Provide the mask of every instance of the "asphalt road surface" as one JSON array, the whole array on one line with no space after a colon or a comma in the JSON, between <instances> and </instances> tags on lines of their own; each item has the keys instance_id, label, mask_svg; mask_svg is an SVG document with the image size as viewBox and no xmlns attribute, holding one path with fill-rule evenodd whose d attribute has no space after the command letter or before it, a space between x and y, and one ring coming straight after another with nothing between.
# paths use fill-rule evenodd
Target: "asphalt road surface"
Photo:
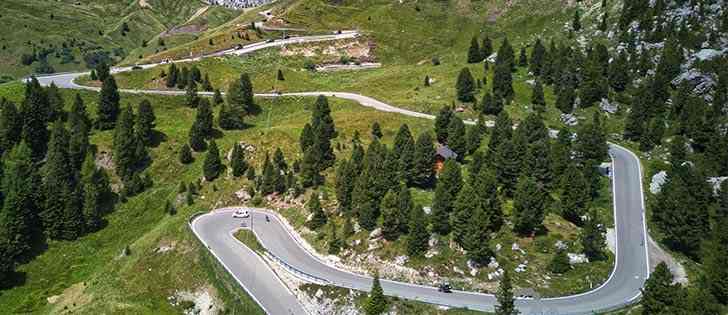
<instances>
[{"instance_id":1,"label":"asphalt road surface","mask_svg":"<svg viewBox=\"0 0 728 315\"><path fill-rule=\"evenodd\" d=\"M609 279L602 285L586 293L556 298L537 299L518 299L516 303L522 314L588 314L620 308L634 302L640 298L640 290L649 274L644 207L639 160L633 153L622 147L612 144L609 151L613 164L612 175L615 223L617 238L617 251L615 267ZM240 227L242 219L232 219L230 208L205 214L195 218L191 223L192 230L218 260L269 314L306 314L301 305L263 260L232 236L232 232ZM272 212L259 209L252 212L253 229L267 251L290 266L296 272L325 280L332 285L366 291L371 288L371 278L338 269L318 259L305 250ZM385 294L434 304L488 311L493 311L496 302L494 296L480 293L456 291L452 293L439 293L436 288L386 280L381 280ZM432 120L435 116L402 109L362 95L343 92L317 92L273 94L258 94L261 97L296 96L311 96L324 95L357 101L361 105L384 111ZM340 34L292 38L268 43L259 43L210 55L241 55L265 48L290 44L352 38L359 35L355 32L344 32ZM98 90L98 88L81 86L74 83L74 79L87 73L69 73L38 77L42 85L49 85L52 81L61 88ZM172 95L184 94L184 91L133 90L122 90L120 92ZM131 71L131 67L113 68L112 73ZM142 68L151 68L165 63L141 65ZM175 62L197 61L199 57ZM269 215L270 222L265 220L265 215Z\"/></svg>"}]
</instances>

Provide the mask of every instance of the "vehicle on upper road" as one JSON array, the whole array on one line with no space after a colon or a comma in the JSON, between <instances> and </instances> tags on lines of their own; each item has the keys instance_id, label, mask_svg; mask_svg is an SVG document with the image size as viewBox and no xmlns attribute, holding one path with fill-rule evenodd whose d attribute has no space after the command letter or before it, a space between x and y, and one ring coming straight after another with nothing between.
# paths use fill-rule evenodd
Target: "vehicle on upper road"
<instances>
[{"instance_id":1,"label":"vehicle on upper road","mask_svg":"<svg viewBox=\"0 0 728 315\"><path fill-rule=\"evenodd\" d=\"M450 284L446 282L438 285L438 292L448 293L452 293L452 289Z\"/></svg>"},{"instance_id":2,"label":"vehicle on upper road","mask_svg":"<svg viewBox=\"0 0 728 315\"><path fill-rule=\"evenodd\" d=\"M250 217L250 211L246 209L238 209L233 212L233 218L246 218Z\"/></svg>"}]
</instances>

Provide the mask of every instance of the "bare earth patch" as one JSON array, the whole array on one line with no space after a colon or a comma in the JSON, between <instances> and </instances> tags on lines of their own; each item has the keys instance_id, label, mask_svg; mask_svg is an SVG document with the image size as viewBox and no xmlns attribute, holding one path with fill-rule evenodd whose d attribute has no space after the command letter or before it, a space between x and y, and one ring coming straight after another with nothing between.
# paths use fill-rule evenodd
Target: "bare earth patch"
<instances>
[{"instance_id":1,"label":"bare earth patch","mask_svg":"<svg viewBox=\"0 0 728 315\"><path fill-rule=\"evenodd\" d=\"M60 295L52 296L47 298L48 303L53 305L53 309L50 313L72 313L92 300L92 296L85 292L86 285L82 282L73 285L65 289Z\"/></svg>"},{"instance_id":2,"label":"bare earth patch","mask_svg":"<svg viewBox=\"0 0 728 315\"><path fill-rule=\"evenodd\" d=\"M321 43L317 44L306 45L286 46L281 49L280 54L284 56L324 57L324 63L331 63L338 62L343 55L353 59L356 59L361 62L375 62L375 58L374 51L376 46L373 41L365 40L357 40L353 41L345 40L324 44Z\"/></svg>"}]
</instances>

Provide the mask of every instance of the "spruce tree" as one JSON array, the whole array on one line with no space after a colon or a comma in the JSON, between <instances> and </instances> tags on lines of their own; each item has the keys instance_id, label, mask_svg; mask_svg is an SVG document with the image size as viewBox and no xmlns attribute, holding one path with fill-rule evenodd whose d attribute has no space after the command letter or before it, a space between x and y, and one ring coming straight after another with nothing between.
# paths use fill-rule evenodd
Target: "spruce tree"
<instances>
[{"instance_id":1,"label":"spruce tree","mask_svg":"<svg viewBox=\"0 0 728 315\"><path fill-rule=\"evenodd\" d=\"M153 130L155 127L155 123L156 117L150 102L146 99L143 99L138 106L137 115L136 131L138 139L146 145L150 145L154 139L154 135Z\"/></svg>"},{"instance_id":2,"label":"spruce tree","mask_svg":"<svg viewBox=\"0 0 728 315\"><path fill-rule=\"evenodd\" d=\"M488 145L488 155L492 158L496 158L499 146L504 142L508 141L512 138L513 128L513 123L509 116L507 112L503 111L496 117L495 124Z\"/></svg>"},{"instance_id":3,"label":"spruce tree","mask_svg":"<svg viewBox=\"0 0 728 315\"><path fill-rule=\"evenodd\" d=\"M435 119L435 128L434 126L437 141L441 143L446 143L448 138L449 125L451 121L455 116L450 106L443 106L438 113Z\"/></svg>"},{"instance_id":4,"label":"spruce tree","mask_svg":"<svg viewBox=\"0 0 728 315\"><path fill-rule=\"evenodd\" d=\"M224 98L223 100L222 94L219 89L215 89L214 91L212 104L213 106L217 106L223 104L224 102Z\"/></svg>"},{"instance_id":5,"label":"spruce tree","mask_svg":"<svg viewBox=\"0 0 728 315\"><path fill-rule=\"evenodd\" d=\"M514 198L513 213L514 230L521 235L533 235L542 225L548 201L548 194L536 181L532 176L523 176L518 180L518 184Z\"/></svg>"},{"instance_id":6,"label":"spruce tree","mask_svg":"<svg viewBox=\"0 0 728 315\"><path fill-rule=\"evenodd\" d=\"M407 217L403 217L404 211L399 208L399 204L397 198L397 193L391 190L389 190L382 200L380 207L383 219L382 222L382 236L388 241L394 241L398 239L401 234L401 230L400 225L407 220Z\"/></svg>"},{"instance_id":7,"label":"spruce tree","mask_svg":"<svg viewBox=\"0 0 728 315\"><path fill-rule=\"evenodd\" d=\"M184 89L188 87L190 82L189 77L189 69L186 67L182 67L180 71L177 79L177 83L176 87L179 89Z\"/></svg>"},{"instance_id":8,"label":"spruce tree","mask_svg":"<svg viewBox=\"0 0 728 315\"><path fill-rule=\"evenodd\" d=\"M56 85L55 82L51 82L50 86L45 89L48 100L48 121L55 121L58 119L65 119L64 114L64 101L59 89Z\"/></svg>"},{"instance_id":9,"label":"spruce tree","mask_svg":"<svg viewBox=\"0 0 728 315\"><path fill-rule=\"evenodd\" d=\"M583 253L592 261L597 261L607 259L604 250L606 246L605 228L598 213L595 208L592 208L589 213L588 217L581 232L581 244L583 249Z\"/></svg>"},{"instance_id":10,"label":"spruce tree","mask_svg":"<svg viewBox=\"0 0 728 315\"><path fill-rule=\"evenodd\" d=\"M326 224L328 219L320 204L318 192L314 191L306 205L308 212L313 215L307 223L308 227L313 230L317 230L318 229Z\"/></svg>"},{"instance_id":11,"label":"spruce tree","mask_svg":"<svg viewBox=\"0 0 728 315\"><path fill-rule=\"evenodd\" d=\"M365 302L364 309L366 315L381 315L386 311L388 307L386 299L384 296L382 288L380 283L379 276L378 272L374 275L372 287L368 296Z\"/></svg>"},{"instance_id":12,"label":"spruce tree","mask_svg":"<svg viewBox=\"0 0 728 315\"><path fill-rule=\"evenodd\" d=\"M543 88L540 80L537 79L533 87L531 97L531 103L536 111L541 112L546 112L546 101L545 103Z\"/></svg>"},{"instance_id":13,"label":"spruce tree","mask_svg":"<svg viewBox=\"0 0 728 315\"><path fill-rule=\"evenodd\" d=\"M113 129L118 116L120 112L120 104L119 106L120 97L115 79L111 75L105 80L103 81L97 109L97 118L96 125L99 130L106 130Z\"/></svg>"},{"instance_id":14,"label":"spruce tree","mask_svg":"<svg viewBox=\"0 0 728 315\"><path fill-rule=\"evenodd\" d=\"M528 65L528 58L525 45L524 46L520 48L518 66L523 67L527 67Z\"/></svg>"},{"instance_id":15,"label":"spruce tree","mask_svg":"<svg viewBox=\"0 0 728 315\"><path fill-rule=\"evenodd\" d=\"M177 85L178 75L179 75L178 70L176 65L177 64L171 63L168 69L168 74L166 78L166 84L167 88L173 88Z\"/></svg>"},{"instance_id":16,"label":"spruce tree","mask_svg":"<svg viewBox=\"0 0 728 315\"><path fill-rule=\"evenodd\" d=\"M458 76L456 84L457 96L458 100L462 102L471 102L475 101L474 93L475 91L475 81L469 69L466 67L461 70Z\"/></svg>"},{"instance_id":17,"label":"spruce tree","mask_svg":"<svg viewBox=\"0 0 728 315\"><path fill-rule=\"evenodd\" d=\"M27 257L33 243L33 239L37 239L38 225L37 211L41 210L42 205L38 204L38 187L40 180L32 158L32 153L30 149L24 142L20 143L6 153L3 163L3 170L2 189L3 193L2 208L0 212L0 252L3 256L0 260L0 268L11 270L16 261Z\"/></svg>"},{"instance_id":18,"label":"spruce tree","mask_svg":"<svg viewBox=\"0 0 728 315\"><path fill-rule=\"evenodd\" d=\"M203 175L207 181L212 181L218 177L223 170L223 166L220 157L218 148L215 140L211 141L204 161L203 168Z\"/></svg>"},{"instance_id":19,"label":"spruce tree","mask_svg":"<svg viewBox=\"0 0 728 315\"><path fill-rule=\"evenodd\" d=\"M413 168L415 144L414 140L407 124L402 124L395 136L392 153L398 156L398 177L406 182L410 182L411 178L411 171Z\"/></svg>"},{"instance_id":20,"label":"spruce tree","mask_svg":"<svg viewBox=\"0 0 728 315\"><path fill-rule=\"evenodd\" d=\"M98 80L102 82L106 81L107 78L110 77L110 69L109 65L105 62L102 61L96 65L95 70Z\"/></svg>"},{"instance_id":21,"label":"spruce tree","mask_svg":"<svg viewBox=\"0 0 728 315\"><path fill-rule=\"evenodd\" d=\"M315 136L313 132L313 128L310 123L306 123L304 126L299 139L299 143L301 151L302 152L306 152L306 151L314 142L314 138Z\"/></svg>"},{"instance_id":22,"label":"spruce tree","mask_svg":"<svg viewBox=\"0 0 728 315\"><path fill-rule=\"evenodd\" d=\"M48 100L44 90L40 85L37 79L32 78L26 83L25 98L20 109L20 115L23 122L22 127L21 138L29 147L32 153L33 159L37 161L41 160L45 157L49 135L47 126L48 122L47 120Z\"/></svg>"},{"instance_id":23,"label":"spruce tree","mask_svg":"<svg viewBox=\"0 0 728 315\"><path fill-rule=\"evenodd\" d=\"M420 207L413 207L410 212L408 227L409 233L407 237L407 255L415 257L421 257L428 249L428 244L430 236L426 226L426 215Z\"/></svg>"},{"instance_id":24,"label":"spruce tree","mask_svg":"<svg viewBox=\"0 0 728 315\"><path fill-rule=\"evenodd\" d=\"M244 152L240 145L236 143L233 148L230 159L230 164L232 171L232 175L235 177L240 177L244 175L248 167L248 165L245 159Z\"/></svg>"},{"instance_id":25,"label":"spruce tree","mask_svg":"<svg viewBox=\"0 0 728 315\"><path fill-rule=\"evenodd\" d=\"M113 141L113 157L116 172L123 180L128 180L134 172L140 161L140 157L137 152L138 140L135 135L134 130L134 116L131 108L127 106L121 113L115 127Z\"/></svg>"},{"instance_id":26,"label":"spruce tree","mask_svg":"<svg viewBox=\"0 0 728 315\"><path fill-rule=\"evenodd\" d=\"M245 73L242 73L239 79L230 84L227 93L227 104L235 111L247 115L253 115L260 112L260 107L254 102L253 95L253 87L249 75Z\"/></svg>"},{"instance_id":27,"label":"spruce tree","mask_svg":"<svg viewBox=\"0 0 728 315\"><path fill-rule=\"evenodd\" d=\"M567 272L571 269L568 255L566 249L557 248L556 252L552 258L549 264L549 270L553 273L558 274L562 274Z\"/></svg>"},{"instance_id":28,"label":"spruce tree","mask_svg":"<svg viewBox=\"0 0 728 315\"><path fill-rule=\"evenodd\" d=\"M457 154L457 160L463 162L468 150L468 144L466 136L466 129L465 125L462 120L458 117L454 116L450 121L448 128L448 133L447 144L450 149Z\"/></svg>"},{"instance_id":29,"label":"spruce tree","mask_svg":"<svg viewBox=\"0 0 728 315\"><path fill-rule=\"evenodd\" d=\"M672 284L673 280L673 276L664 261L660 262L650 274L642 290L642 303L643 309L642 314L646 315L667 314L676 314L681 305L682 295L682 287L678 284Z\"/></svg>"},{"instance_id":30,"label":"spruce tree","mask_svg":"<svg viewBox=\"0 0 728 315\"><path fill-rule=\"evenodd\" d=\"M304 187L314 187L319 185L324 182L324 177L320 174L321 166L319 160L323 153L320 150L320 146L316 145L312 145L307 149L305 150L303 159L301 165L301 177L302 183Z\"/></svg>"},{"instance_id":31,"label":"spruce tree","mask_svg":"<svg viewBox=\"0 0 728 315\"><path fill-rule=\"evenodd\" d=\"M397 198L398 206L400 210L401 219L398 227L401 233L404 234L409 232L409 219L413 211L416 211L409 188L404 184L399 184L399 190L397 194Z\"/></svg>"},{"instance_id":32,"label":"spruce tree","mask_svg":"<svg viewBox=\"0 0 728 315\"><path fill-rule=\"evenodd\" d=\"M193 162L194 161L191 150L188 144L186 142L181 148L179 154L179 159L180 163L184 164L188 164Z\"/></svg>"},{"instance_id":33,"label":"spruce tree","mask_svg":"<svg viewBox=\"0 0 728 315\"><path fill-rule=\"evenodd\" d=\"M280 170L284 172L288 172L288 165L283 154L282 150L278 147L274 153L273 158L273 162L276 167Z\"/></svg>"},{"instance_id":34,"label":"spruce tree","mask_svg":"<svg viewBox=\"0 0 728 315\"><path fill-rule=\"evenodd\" d=\"M434 181L434 172L433 165L436 152L430 134L425 132L418 136L415 146L413 165L413 172L411 177L411 184L419 187L426 188L431 187Z\"/></svg>"},{"instance_id":35,"label":"spruce tree","mask_svg":"<svg viewBox=\"0 0 728 315\"><path fill-rule=\"evenodd\" d=\"M530 60L529 68L529 72L533 73L536 77L541 75L546 55L546 50L541 41L540 38L537 38L534 44Z\"/></svg>"},{"instance_id":36,"label":"spruce tree","mask_svg":"<svg viewBox=\"0 0 728 315\"><path fill-rule=\"evenodd\" d=\"M476 63L480 62L486 57L482 55L482 53L477 37L473 37L468 51L467 62L470 63Z\"/></svg>"},{"instance_id":37,"label":"spruce tree","mask_svg":"<svg viewBox=\"0 0 728 315\"><path fill-rule=\"evenodd\" d=\"M342 246L343 241L340 239L336 230L337 228L335 222L332 220L328 222L329 228L329 239L327 252L331 255L337 255L340 251Z\"/></svg>"},{"instance_id":38,"label":"spruce tree","mask_svg":"<svg viewBox=\"0 0 728 315\"><path fill-rule=\"evenodd\" d=\"M336 195L339 207L344 212L349 212L351 209L352 194L356 177L354 166L349 160L342 160L338 165L336 170L335 181Z\"/></svg>"},{"instance_id":39,"label":"spruce tree","mask_svg":"<svg viewBox=\"0 0 728 315\"><path fill-rule=\"evenodd\" d=\"M480 148L483 137L487 132L487 128L485 124L485 119L481 114L476 122L476 125L471 127L467 129L466 139L467 147L467 153L472 154L476 152Z\"/></svg>"},{"instance_id":40,"label":"spruce tree","mask_svg":"<svg viewBox=\"0 0 728 315\"><path fill-rule=\"evenodd\" d=\"M200 102L200 98L198 94L197 84L193 81L190 81L186 88L185 98L187 106L192 107L190 108L195 108L197 107L199 102Z\"/></svg>"},{"instance_id":41,"label":"spruce tree","mask_svg":"<svg viewBox=\"0 0 728 315\"><path fill-rule=\"evenodd\" d=\"M495 160L496 177L498 182L501 186L502 192L507 196L512 196L515 191L521 169L520 161L517 157L517 151L513 141L507 139L498 146L496 151Z\"/></svg>"},{"instance_id":42,"label":"spruce tree","mask_svg":"<svg viewBox=\"0 0 728 315\"><path fill-rule=\"evenodd\" d=\"M450 233L450 216L453 211L454 204L460 190L463 186L460 165L455 161L451 159L446 161L436 186L432 209L432 231L441 235L446 235Z\"/></svg>"},{"instance_id":43,"label":"spruce tree","mask_svg":"<svg viewBox=\"0 0 728 315\"><path fill-rule=\"evenodd\" d=\"M499 98L493 96L491 92L486 92L482 100L482 113L485 115L498 115L502 111L503 107L502 100Z\"/></svg>"},{"instance_id":44,"label":"spruce tree","mask_svg":"<svg viewBox=\"0 0 728 315\"><path fill-rule=\"evenodd\" d=\"M494 254L490 247L490 232L488 228L489 224L490 224L488 214L480 206L472 213L472 217L469 223L468 232L465 237L465 247L467 250L467 257L480 266L484 266L488 264L490 259Z\"/></svg>"},{"instance_id":45,"label":"spruce tree","mask_svg":"<svg viewBox=\"0 0 728 315\"><path fill-rule=\"evenodd\" d=\"M628 57L627 53L625 51L621 51L617 56L617 58L610 64L609 69L609 75L608 79L610 87L619 93L625 91L630 82L630 73Z\"/></svg>"},{"instance_id":46,"label":"spruce tree","mask_svg":"<svg viewBox=\"0 0 728 315\"><path fill-rule=\"evenodd\" d=\"M583 71L583 81L579 88L581 100L580 106L585 108L591 106L602 99L607 97L609 85L602 66L601 66L598 54L594 52L597 50L593 48L591 53L589 55Z\"/></svg>"},{"instance_id":47,"label":"spruce tree","mask_svg":"<svg viewBox=\"0 0 728 315\"><path fill-rule=\"evenodd\" d=\"M60 120L53 124L51 139L44 171L45 173L44 185L45 207L41 214L43 225L48 236L53 239L60 239L64 238L64 226L67 218L64 215L66 207L66 200L70 198L69 194L75 186L72 173L68 166L70 162L68 155L68 134Z\"/></svg>"},{"instance_id":48,"label":"spruce tree","mask_svg":"<svg viewBox=\"0 0 728 315\"><path fill-rule=\"evenodd\" d=\"M6 101L4 98L0 102L0 155L10 151L20 140L23 122L23 118L19 115L18 110L13 102Z\"/></svg>"},{"instance_id":49,"label":"spruce tree","mask_svg":"<svg viewBox=\"0 0 728 315\"><path fill-rule=\"evenodd\" d=\"M378 122L375 121L372 125L371 129L371 133L372 137L379 139L383 138L383 134L380 126Z\"/></svg>"},{"instance_id":50,"label":"spruce tree","mask_svg":"<svg viewBox=\"0 0 728 315\"><path fill-rule=\"evenodd\" d=\"M702 251L703 263L705 275L706 283L709 290L719 301L728 301L728 269L725 267L728 266L728 217L723 216L717 218L714 222L709 238L704 244ZM721 201L719 207L725 207L728 191L724 191L728 186L728 181L724 181L723 187L724 189L721 193Z\"/></svg>"},{"instance_id":51,"label":"spruce tree","mask_svg":"<svg viewBox=\"0 0 728 315\"><path fill-rule=\"evenodd\" d=\"M569 84L560 84L555 87L557 96L556 101L556 106L561 112L565 114L569 114L573 112L574 108L575 96L575 92L573 87Z\"/></svg>"},{"instance_id":52,"label":"spruce tree","mask_svg":"<svg viewBox=\"0 0 728 315\"><path fill-rule=\"evenodd\" d=\"M602 126L600 114L598 112L593 115L592 121L581 125L576 142L576 149L578 152L580 160L583 161L590 160L601 161L606 159L608 155L608 145L606 141L606 135Z\"/></svg>"},{"instance_id":53,"label":"spruce tree","mask_svg":"<svg viewBox=\"0 0 728 315\"><path fill-rule=\"evenodd\" d=\"M499 287L496 293L497 304L495 307L495 315L517 315L521 313L516 309L515 304L515 299L512 290L513 290L511 282L510 273L507 268L504 268L503 274L501 277Z\"/></svg>"},{"instance_id":54,"label":"spruce tree","mask_svg":"<svg viewBox=\"0 0 728 315\"><path fill-rule=\"evenodd\" d=\"M102 170L98 169L95 164L93 155L90 151L86 156L84 160L81 172L81 182L83 193L83 203L82 212L84 220L86 232L94 232L101 228L102 224L102 218L101 207L103 200L104 194L109 191L108 184L105 174Z\"/></svg>"},{"instance_id":55,"label":"spruce tree","mask_svg":"<svg viewBox=\"0 0 728 315\"><path fill-rule=\"evenodd\" d=\"M553 168L551 160L551 151L548 139L545 139L536 141L530 144L524 161L524 172L530 176L533 176L539 185L546 187L550 187L554 176L552 172Z\"/></svg>"},{"instance_id":56,"label":"spruce tree","mask_svg":"<svg viewBox=\"0 0 728 315\"><path fill-rule=\"evenodd\" d=\"M515 95L512 85L512 73L515 69L514 53L512 48L509 43L507 38L504 38L502 45L499 49L495 64L493 83L493 91L496 97L506 99L506 103L510 102Z\"/></svg>"},{"instance_id":57,"label":"spruce tree","mask_svg":"<svg viewBox=\"0 0 728 315\"><path fill-rule=\"evenodd\" d=\"M279 81L283 81L285 80L282 70L278 69L277 74L277 80Z\"/></svg>"},{"instance_id":58,"label":"spruce tree","mask_svg":"<svg viewBox=\"0 0 728 315\"><path fill-rule=\"evenodd\" d=\"M487 36L483 39L483 41L481 47L481 55L483 59L485 59L491 56L493 52L493 47L491 39Z\"/></svg>"},{"instance_id":59,"label":"spruce tree","mask_svg":"<svg viewBox=\"0 0 728 315\"><path fill-rule=\"evenodd\" d=\"M588 183L584 177L583 173L573 162L570 162L561 178L561 186L562 188L560 197L561 205L561 215L567 220L578 225L580 225L582 221L581 217L586 214L586 210L589 203L591 201Z\"/></svg>"}]
</instances>

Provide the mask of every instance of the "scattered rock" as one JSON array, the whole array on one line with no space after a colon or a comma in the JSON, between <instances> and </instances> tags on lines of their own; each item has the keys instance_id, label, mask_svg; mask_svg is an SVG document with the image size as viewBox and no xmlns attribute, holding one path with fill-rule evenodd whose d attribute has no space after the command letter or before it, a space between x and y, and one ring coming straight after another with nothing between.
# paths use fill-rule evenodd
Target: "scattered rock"
<instances>
[{"instance_id":1,"label":"scattered rock","mask_svg":"<svg viewBox=\"0 0 728 315\"><path fill-rule=\"evenodd\" d=\"M561 114L560 118L562 122L563 123L568 126L576 126L578 123L578 119L572 114Z\"/></svg>"},{"instance_id":2,"label":"scattered rock","mask_svg":"<svg viewBox=\"0 0 728 315\"><path fill-rule=\"evenodd\" d=\"M558 249L567 249L568 247L568 245L564 242L560 240L558 240L557 242L556 240L555 247Z\"/></svg>"},{"instance_id":3,"label":"scattered rock","mask_svg":"<svg viewBox=\"0 0 728 315\"><path fill-rule=\"evenodd\" d=\"M426 215L427 213L428 215L431 214L432 210L431 207L424 207L422 208Z\"/></svg>"},{"instance_id":4,"label":"scattered rock","mask_svg":"<svg viewBox=\"0 0 728 315\"><path fill-rule=\"evenodd\" d=\"M245 188L244 188L240 190L236 192L235 191L235 196L242 202L246 202L250 200L252 198L251 196Z\"/></svg>"},{"instance_id":5,"label":"scattered rock","mask_svg":"<svg viewBox=\"0 0 728 315\"><path fill-rule=\"evenodd\" d=\"M608 99L604 98L602 98L599 106L601 110L608 113L613 114L617 113L619 109L618 105L615 103L611 103Z\"/></svg>"},{"instance_id":6,"label":"scattered rock","mask_svg":"<svg viewBox=\"0 0 728 315\"><path fill-rule=\"evenodd\" d=\"M401 266L405 265L409 258L407 257L409 256L402 255L400 256L395 257L394 262L396 264Z\"/></svg>"},{"instance_id":7,"label":"scattered rock","mask_svg":"<svg viewBox=\"0 0 728 315\"><path fill-rule=\"evenodd\" d=\"M438 238L434 235L431 235L431 236L428 242L428 246L431 248L437 246L439 241L438 242Z\"/></svg>"},{"instance_id":8,"label":"scattered rock","mask_svg":"<svg viewBox=\"0 0 728 315\"><path fill-rule=\"evenodd\" d=\"M518 273L521 273L526 271L527 267L528 266L524 263L522 263L517 266L514 271Z\"/></svg>"},{"instance_id":9,"label":"scattered rock","mask_svg":"<svg viewBox=\"0 0 728 315\"><path fill-rule=\"evenodd\" d=\"M381 228L376 228L376 229L371 232L370 231L369 238L371 240L377 239L381 238L382 234L382 232Z\"/></svg>"},{"instance_id":10,"label":"scattered rock","mask_svg":"<svg viewBox=\"0 0 728 315\"><path fill-rule=\"evenodd\" d=\"M502 249L502 245L499 243L498 242L495 246L495 251L498 252Z\"/></svg>"},{"instance_id":11,"label":"scattered rock","mask_svg":"<svg viewBox=\"0 0 728 315\"><path fill-rule=\"evenodd\" d=\"M615 229L611 228L608 228L606 234L606 242L608 247L611 252L616 254L616 236Z\"/></svg>"},{"instance_id":12,"label":"scattered rock","mask_svg":"<svg viewBox=\"0 0 728 315\"><path fill-rule=\"evenodd\" d=\"M569 260L570 265L585 263L588 263L589 261L585 254L567 253Z\"/></svg>"},{"instance_id":13,"label":"scattered rock","mask_svg":"<svg viewBox=\"0 0 728 315\"><path fill-rule=\"evenodd\" d=\"M497 261L493 256L492 258L491 256L490 261L488 264L488 268L495 269L499 268L500 267L498 262Z\"/></svg>"},{"instance_id":14,"label":"scattered rock","mask_svg":"<svg viewBox=\"0 0 728 315\"><path fill-rule=\"evenodd\" d=\"M711 186L713 189L714 194L716 194L716 195L720 192L720 188L723 182L728 179L728 177L711 177L707 179L707 181Z\"/></svg>"},{"instance_id":15,"label":"scattered rock","mask_svg":"<svg viewBox=\"0 0 728 315\"><path fill-rule=\"evenodd\" d=\"M666 182L667 178L667 174L665 171L661 171L652 176L650 184L650 192L653 194L658 194L661 190L662 185Z\"/></svg>"}]
</instances>

